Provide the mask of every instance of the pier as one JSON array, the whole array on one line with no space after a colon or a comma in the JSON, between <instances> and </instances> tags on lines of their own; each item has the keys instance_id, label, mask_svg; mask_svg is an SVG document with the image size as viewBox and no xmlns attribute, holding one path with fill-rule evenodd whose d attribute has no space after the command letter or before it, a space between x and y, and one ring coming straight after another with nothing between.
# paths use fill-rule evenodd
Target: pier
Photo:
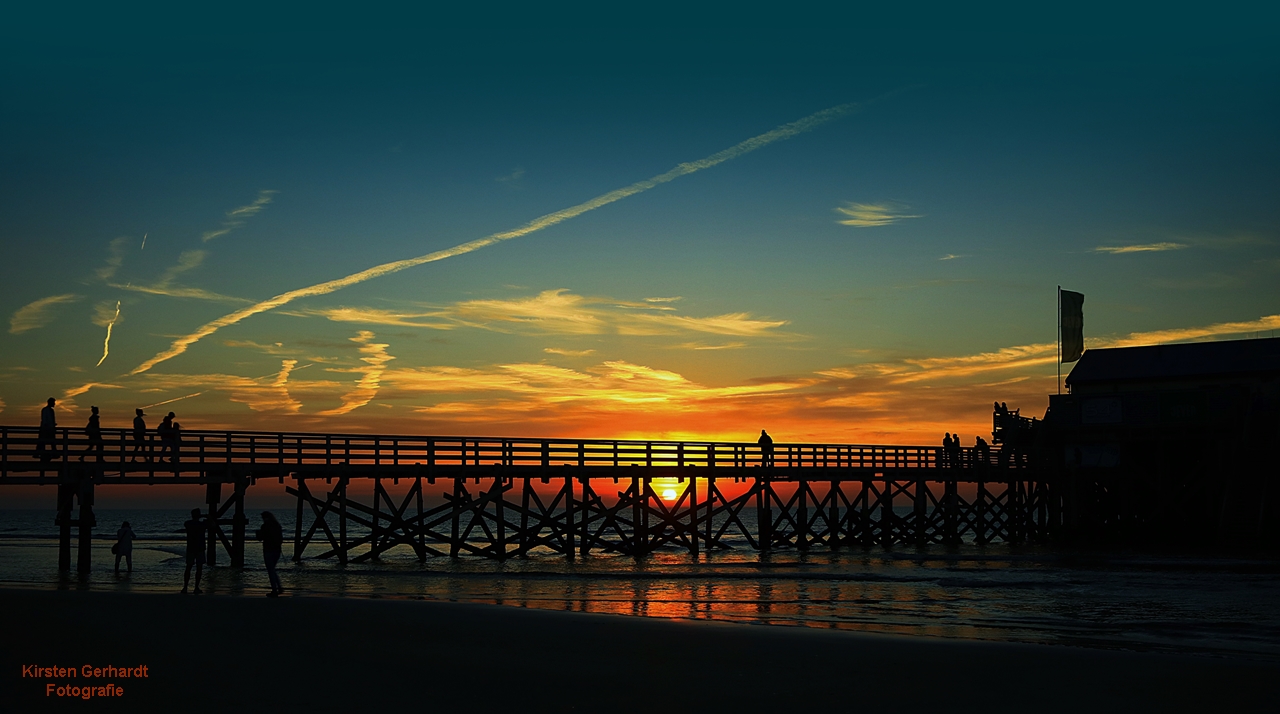
<instances>
[{"instance_id":1,"label":"pier","mask_svg":"<svg viewBox=\"0 0 1280 714\"><path fill-rule=\"evenodd\" d=\"M103 448L79 461L89 444L81 429L59 429L42 462L35 427L0 427L0 485L56 486L61 570L70 570L73 528L78 542L78 571L89 570L95 490L116 485L180 484L205 487L201 504L208 515L207 562L214 565L220 547L233 567L243 566L246 535L245 495L259 480L274 479L297 501L292 556L299 561L311 543L327 548L316 557L357 563L403 545L421 558L470 556L505 560L539 550L571 558L599 551L641 556L673 546L695 554L729 548L727 536L756 550L830 548L857 545L1020 542L1047 540L1063 523L1063 499L1023 455L995 448L966 448L948 457L940 447L777 443L770 458L756 443L414 436L231 431L184 431L176 455L162 454L158 439L137 447L128 429L103 429ZM358 499L348 492L357 481L369 495Z\"/></svg>"}]
</instances>

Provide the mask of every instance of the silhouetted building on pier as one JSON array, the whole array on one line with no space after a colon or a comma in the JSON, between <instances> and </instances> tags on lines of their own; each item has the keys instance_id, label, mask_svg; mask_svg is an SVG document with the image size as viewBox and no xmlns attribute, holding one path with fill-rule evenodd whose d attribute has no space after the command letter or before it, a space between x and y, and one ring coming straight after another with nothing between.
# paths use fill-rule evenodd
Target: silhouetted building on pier
<instances>
[{"instance_id":1,"label":"silhouetted building on pier","mask_svg":"<svg viewBox=\"0 0 1280 714\"><path fill-rule=\"evenodd\" d=\"M1066 498L1076 501L1066 511L1075 514L1077 531L1102 536L1154 536L1162 540L1186 538L1203 542L1208 535L1218 542L1261 538L1274 541L1279 528L1276 446L1280 441L1280 339L1246 340L1087 350L1065 381L1071 393L1051 396L1041 444L1048 461L1057 465L1069 485Z\"/></svg>"}]
</instances>

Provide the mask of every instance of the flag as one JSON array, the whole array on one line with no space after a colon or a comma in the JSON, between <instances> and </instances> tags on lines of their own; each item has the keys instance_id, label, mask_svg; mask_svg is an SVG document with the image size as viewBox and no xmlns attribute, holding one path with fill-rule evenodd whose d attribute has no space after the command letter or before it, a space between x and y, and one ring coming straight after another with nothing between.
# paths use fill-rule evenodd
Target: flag
<instances>
[{"instance_id":1,"label":"flag","mask_svg":"<svg viewBox=\"0 0 1280 714\"><path fill-rule=\"evenodd\" d=\"M1083 324L1083 309L1084 297L1082 293L1060 290L1060 327L1061 363L1074 362L1082 356L1084 349Z\"/></svg>"}]
</instances>

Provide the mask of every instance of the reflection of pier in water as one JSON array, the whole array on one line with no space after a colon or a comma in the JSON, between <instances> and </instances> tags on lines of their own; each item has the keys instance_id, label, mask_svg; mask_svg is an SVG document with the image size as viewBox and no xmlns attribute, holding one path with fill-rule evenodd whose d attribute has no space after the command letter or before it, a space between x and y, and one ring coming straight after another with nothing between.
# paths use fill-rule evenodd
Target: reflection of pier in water
<instances>
[{"instance_id":1,"label":"reflection of pier in water","mask_svg":"<svg viewBox=\"0 0 1280 714\"><path fill-rule=\"evenodd\" d=\"M693 553L730 548L726 540L744 541L755 550L849 546L1045 540L1061 522L1061 500L1024 460L1006 450L967 448L950 457L937 447L777 444L769 467L757 443L378 436L373 435L184 431L177 460L161 460L152 441L153 461L131 461L135 447L127 430L105 430L101 460L77 461L88 443L80 429L60 429L51 462L39 461L36 428L0 427L0 485L57 485L61 569L70 570L71 528L79 528L79 568L88 570L94 488L120 484L204 484L210 534L207 558L212 565L220 542L236 567L243 564L246 533L245 492L260 479L290 480L287 492L298 499L293 556L299 560L310 543L328 546L318 557L355 561L374 559L396 545L413 549L420 558L467 555L501 559L543 551L572 557L600 551L641 556L673 546ZM371 488L368 497L353 498L352 483Z\"/></svg>"}]
</instances>

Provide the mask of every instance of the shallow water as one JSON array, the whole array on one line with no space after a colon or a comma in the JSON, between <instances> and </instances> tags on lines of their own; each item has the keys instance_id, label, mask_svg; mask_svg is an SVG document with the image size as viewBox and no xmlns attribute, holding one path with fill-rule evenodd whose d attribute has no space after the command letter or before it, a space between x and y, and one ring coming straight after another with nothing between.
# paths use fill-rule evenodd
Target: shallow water
<instances>
[{"instance_id":1,"label":"shallow water","mask_svg":"<svg viewBox=\"0 0 1280 714\"><path fill-rule=\"evenodd\" d=\"M1144 552L1098 553L1031 546L879 547L758 554L741 544L732 550L694 556L675 548L638 560L628 556L596 554L571 560L549 553L497 562L473 558L431 558L421 564L407 547L389 551L377 562L344 564L315 558L324 548L312 546L303 562L281 562L280 575L289 594L433 599L588 612L800 626L974 639L1074 645L1135 650L1189 652L1280 661L1280 561L1212 554L1192 556ZM47 511L0 511L0 587L176 592L181 586L183 569L182 510L101 510L90 575L59 575L53 515ZM206 570L203 587L211 592L260 596L267 588L260 549L250 542L243 571L220 566ZM129 520L136 534L133 574L113 573L112 535L122 520ZM293 522L281 517L287 535Z\"/></svg>"}]
</instances>

